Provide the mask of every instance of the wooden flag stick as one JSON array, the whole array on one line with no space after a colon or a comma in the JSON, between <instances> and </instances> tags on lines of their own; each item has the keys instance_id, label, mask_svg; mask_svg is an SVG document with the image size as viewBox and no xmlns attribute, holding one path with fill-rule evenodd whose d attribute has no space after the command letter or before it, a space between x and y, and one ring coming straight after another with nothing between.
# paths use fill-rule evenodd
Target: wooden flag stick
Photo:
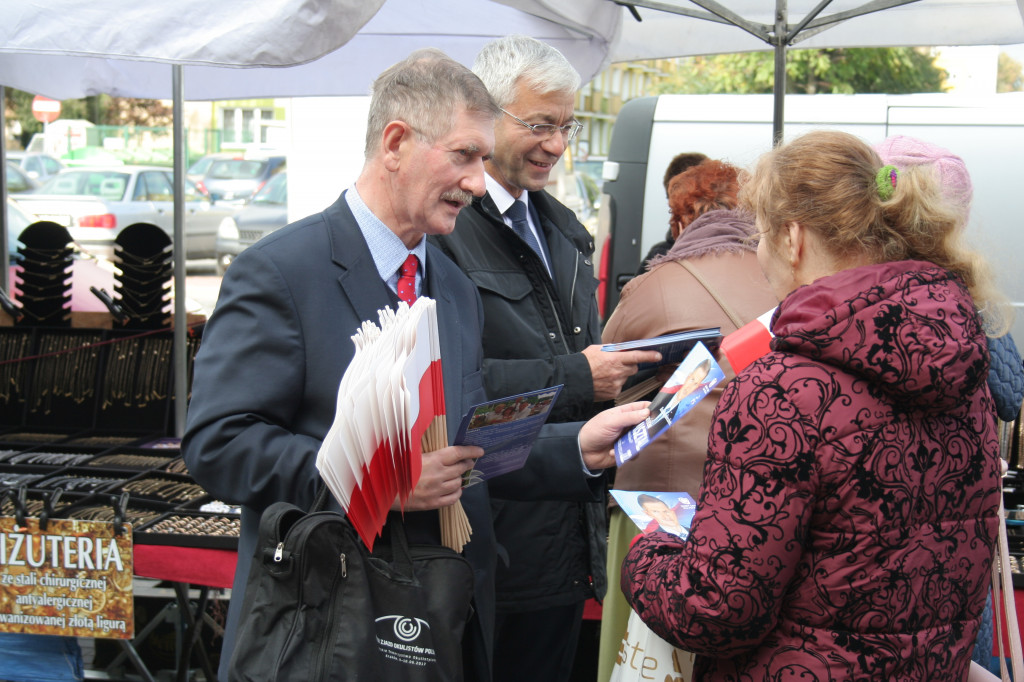
<instances>
[{"instance_id":1,"label":"wooden flag stick","mask_svg":"<svg viewBox=\"0 0 1024 682\"><path fill-rule=\"evenodd\" d=\"M473 530L460 500L451 505L439 509L442 544L457 552L461 552L465 544L469 542ZM448 446L447 437L446 416L442 414L435 417L421 439L422 448L424 452L430 452Z\"/></svg>"}]
</instances>

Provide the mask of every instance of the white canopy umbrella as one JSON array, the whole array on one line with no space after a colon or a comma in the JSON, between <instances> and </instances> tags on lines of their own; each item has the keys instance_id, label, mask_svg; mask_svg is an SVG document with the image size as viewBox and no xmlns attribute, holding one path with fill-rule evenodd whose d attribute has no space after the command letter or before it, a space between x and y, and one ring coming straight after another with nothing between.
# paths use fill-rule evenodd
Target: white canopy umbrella
<instances>
[{"instance_id":1,"label":"white canopy umbrella","mask_svg":"<svg viewBox=\"0 0 1024 682\"><path fill-rule=\"evenodd\" d=\"M372 79L387 67L419 47L436 47L468 66L486 41L513 33L532 35L560 49L587 81L601 69L621 19L621 9L604 0L577 0L565 8L551 9L541 0L264 0L258 3L209 3L204 0L179 0L164 7L127 5L116 0L5 0L5 16L13 4L14 21L0 22L0 83L60 100L103 93L115 96L172 99L169 65L182 65L186 100L367 94Z\"/></svg>"},{"instance_id":2,"label":"white canopy umbrella","mask_svg":"<svg viewBox=\"0 0 1024 682\"><path fill-rule=\"evenodd\" d=\"M566 8L539 0L263 0L256 2L209 3L204 0L178 0L172 4L124 3L117 0L4 0L4 21L0 23L0 84L58 99L100 94L174 100L175 244L183 244L184 165L183 100L282 96L366 94L375 75L419 47L437 47L461 62L469 65L484 42L509 33L529 34L559 48L587 80L600 71L621 19L620 9L604 0L577 0ZM175 259L175 419L177 436L184 432L187 390L184 250L178 248ZM6 213L0 210L0 243L6 243ZM5 176L0 172L0 206L6 202ZM0 89L0 130L3 126L3 101ZM5 260L0 279L7 282ZM0 168L5 154L0 144Z\"/></svg>"},{"instance_id":3,"label":"white canopy umbrella","mask_svg":"<svg viewBox=\"0 0 1024 682\"><path fill-rule=\"evenodd\" d=\"M753 51L769 49L775 50L774 111L773 137L781 139L784 107L786 49L798 44L803 48L983 45L1024 43L1024 0L773 0L678 0L671 2L640 0L615 0L632 19L623 19L621 34L612 50L611 61L620 61Z\"/></svg>"},{"instance_id":4,"label":"white canopy umbrella","mask_svg":"<svg viewBox=\"0 0 1024 682\"><path fill-rule=\"evenodd\" d=\"M818 0L791 0L780 2L773 0L677 0L658 2L643 0L619 0L624 12L632 16L628 6L633 7L641 20L624 20L620 38L613 47L611 60L615 61L764 50L770 48L778 35L789 46L813 48L971 45L1024 43L1024 3L1014 0ZM784 16L787 26L782 32L776 32L776 15Z\"/></svg>"}]
</instances>

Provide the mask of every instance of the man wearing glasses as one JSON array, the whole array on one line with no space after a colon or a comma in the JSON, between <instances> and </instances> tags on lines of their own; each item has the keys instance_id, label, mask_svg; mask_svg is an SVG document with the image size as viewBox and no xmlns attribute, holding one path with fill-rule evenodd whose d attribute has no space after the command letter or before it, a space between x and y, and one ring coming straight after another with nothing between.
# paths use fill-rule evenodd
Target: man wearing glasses
<instances>
[{"instance_id":1,"label":"man wearing glasses","mask_svg":"<svg viewBox=\"0 0 1024 682\"><path fill-rule=\"evenodd\" d=\"M432 238L476 284L484 304L483 377L489 397L494 399L560 384L564 385L549 422L588 420L601 402L613 400L639 363L653 359L651 352L610 353L601 351L593 262L594 241L572 212L544 190L552 170L582 126L572 116L581 77L557 50L525 36L510 36L488 43L477 57L473 68L503 111L495 124L495 150L485 164L487 193L460 213L453 233ZM496 576L498 618L495 636L494 676L496 681L533 679L557 682L570 679L585 599L604 596L606 535L604 503L526 502L491 501L497 539L505 551Z\"/></svg>"}]
</instances>

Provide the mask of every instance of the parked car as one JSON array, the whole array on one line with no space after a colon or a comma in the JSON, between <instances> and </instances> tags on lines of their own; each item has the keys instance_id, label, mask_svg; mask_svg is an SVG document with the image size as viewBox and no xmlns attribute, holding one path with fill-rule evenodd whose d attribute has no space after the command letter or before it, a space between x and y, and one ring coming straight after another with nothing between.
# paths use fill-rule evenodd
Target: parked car
<instances>
[{"instance_id":1,"label":"parked car","mask_svg":"<svg viewBox=\"0 0 1024 682\"><path fill-rule=\"evenodd\" d=\"M18 195L23 208L41 219L50 220L67 227L72 237L83 250L94 255L108 257L112 254L114 241L122 229L132 224L141 222L155 224L173 237L174 210L173 205L173 175L170 169L159 167L127 166L66 169L48 181L33 194ZM197 191L195 185L186 180L184 225L185 235L185 254L188 259L213 258L217 226L234 210L227 207L217 207Z\"/></svg>"},{"instance_id":2,"label":"parked car","mask_svg":"<svg viewBox=\"0 0 1024 682\"><path fill-rule=\"evenodd\" d=\"M260 239L287 224L287 172L280 172L274 176L254 195L250 201L233 216L224 219L218 229L216 243L216 268L221 276L237 254Z\"/></svg>"},{"instance_id":3,"label":"parked car","mask_svg":"<svg viewBox=\"0 0 1024 682\"><path fill-rule=\"evenodd\" d=\"M572 210L582 225L593 235L597 228L597 212L582 173L574 168L564 155L555 166L549 177L546 189L561 203Z\"/></svg>"},{"instance_id":4,"label":"parked car","mask_svg":"<svg viewBox=\"0 0 1024 682\"><path fill-rule=\"evenodd\" d=\"M22 193L35 191L41 185L38 181L28 175L17 165L13 161L8 161L6 165L6 173L7 189L9 193Z\"/></svg>"},{"instance_id":5,"label":"parked car","mask_svg":"<svg viewBox=\"0 0 1024 682\"><path fill-rule=\"evenodd\" d=\"M38 220L37 218L31 215L22 209L14 198L8 196L7 203L7 228L8 232L7 237L9 262L14 262L17 252L19 242L18 237L27 226Z\"/></svg>"},{"instance_id":6,"label":"parked car","mask_svg":"<svg viewBox=\"0 0 1024 682\"><path fill-rule=\"evenodd\" d=\"M277 173L285 169L286 156L269 156L261 157L231 154L215 154L202 157L188 169L187 174L196 184L200 191L208 194L212 201L242 203L249 199Z\"/></svg>"},{"instance_id":7,"label":"parked car","mask_svg":"<svg viewBox=\"0 0 1024 682\"><path fill-rule=\"evenodd\" d=\"M13 162L29 176L36 180L43 181L65 169L64 163L51 155L39 152L13 151L7 151L6 155L8 160Z\"/></svg>"}]
</instances>

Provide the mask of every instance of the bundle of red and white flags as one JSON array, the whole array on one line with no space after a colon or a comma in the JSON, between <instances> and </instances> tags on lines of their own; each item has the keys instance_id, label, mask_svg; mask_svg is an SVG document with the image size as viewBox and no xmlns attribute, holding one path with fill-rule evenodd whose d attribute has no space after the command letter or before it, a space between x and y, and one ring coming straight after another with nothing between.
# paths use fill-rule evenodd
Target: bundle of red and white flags
<instances>
[{"instance_id":1,"label":"bundle of red and white flags","mask_svg":"<svg viewBox=\"0 0 1024 682\"><path fill-rule=\"evenodd\" d=\"M371 550L385 523L388 513L396 499L403 509L421 474L423 448L435 449L446 445L444 391L435 302L427 297L419 297L413 305L399 303L397 311L387 308L378 311L379 325L365 320L353 337L355 353L339 384L335 419L319 451L316 465L322 477L366 545Z\"/></svg>"}]
</instances>

